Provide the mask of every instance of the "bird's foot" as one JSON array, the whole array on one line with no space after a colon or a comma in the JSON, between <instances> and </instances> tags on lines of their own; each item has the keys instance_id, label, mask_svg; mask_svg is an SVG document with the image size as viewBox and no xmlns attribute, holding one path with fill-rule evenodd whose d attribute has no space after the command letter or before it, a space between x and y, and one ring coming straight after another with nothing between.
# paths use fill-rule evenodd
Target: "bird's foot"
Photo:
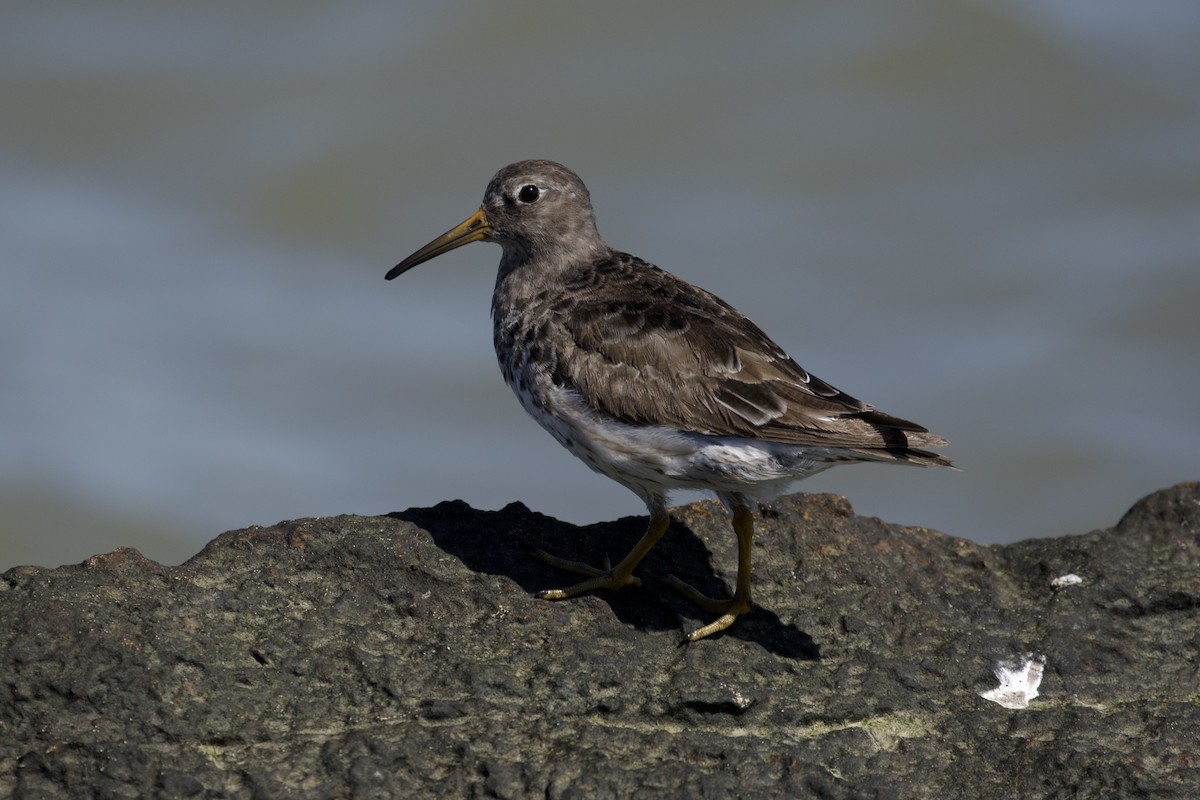
<instances>
[{"instance_id":1,"label":"bird's foot","mask_svg":"<svg viewBox=\"0 0 1200 800\"><path fill-rule=\"evenodd\" d=\"M567 571L588 576L589 579L561 589L549 589L536 592L535 596L542 599L558 600L576 596L580 594L598 589L618 589L628 585L640 585L640 579L632 575L631 571L622 571L619 564L615 570L606 557L603 568L597 568L582 562L574 561L554 556L536 548L532 553L533 557L553 567Z\"/></svg>"},{"instance_id":2,"label":"bird's foot","mask_svg":"<svg viewBox=\"0 0 1200 800\"><path fill-rule=\"evenodd\" d=\"M665 585L678 593L705 611L721 615L716 620L689 633L685 637L687 642L693 642L724 630L730 626L739 616L749 611L750 607L749 595L740 598L737 594L732 598L718 600L703 594L690 585L675 576L668 576L664 581Z\"/></svg>"}]
</instances>

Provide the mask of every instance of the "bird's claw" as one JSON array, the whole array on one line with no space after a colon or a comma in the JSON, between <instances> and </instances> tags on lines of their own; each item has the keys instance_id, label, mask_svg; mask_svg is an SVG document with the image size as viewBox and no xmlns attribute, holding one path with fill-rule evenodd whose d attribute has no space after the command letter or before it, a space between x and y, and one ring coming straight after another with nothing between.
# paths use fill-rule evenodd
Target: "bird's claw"
<instances>
[{"instance_id":1,"label":"bird's claw","mask_svg":"<svg viewBox=\"0 0 1200 800\"><path fill-rule=\"evenodd\" d=\"M535 596L541 599L558 600L576 596L580 594L598 589L618 589L628 585L641 585L641 580L630 573L624 574L614 571L610 561L606 556L603 568L598 568L582 562L566 559L552 555L540 549L534 549L531 554L534 558L555 568L589 577L589 579L562 589L548 589L535 592Z\"/></svg>"},{"instance_id":2,"label":"bird's claw","mask_svg":"<svg viewBox=\"0 0 1200 800\"><path fill-rule=\"evenodd\" d=\"M664 579L664 584L707 612L721 615L718 619L687 634L684 642L693 642L724 630L730 626L739 616L749 611L750 605L749 597L735 597L726 599L715 599L703 594L687 583L672 575Z\"/></svg>"}]
</instances>

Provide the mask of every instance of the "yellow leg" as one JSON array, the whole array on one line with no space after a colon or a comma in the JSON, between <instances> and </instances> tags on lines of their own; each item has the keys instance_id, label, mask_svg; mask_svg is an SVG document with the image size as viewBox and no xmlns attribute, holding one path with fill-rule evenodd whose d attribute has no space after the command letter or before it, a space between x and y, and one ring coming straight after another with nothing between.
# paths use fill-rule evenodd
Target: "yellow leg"
<instances>
[{"instance_id":1,"label":"yellow leg","mask_svg":"<svg viewBox=\"0 0 1200 800\"><path fill-rule=\"evenodd\" d=\"M617 589L627 585L640 585L640 580L632 575L634 568L663 536L669 524L669 515L664 512L652 514L648 530L625 558L613 568L606 562L605 567L601 569L579 562L556 557L537 549L532 554L541 561L557 568L589 576L589 579L563 589L550 589L537 592L536 597L555 600L571 597L596 589Z\"/></svg>"},{"instance_id":2,"label":"yellow leg","mask_svg":"<svg viewBox=\"0 0 1200 800\"><path fill-rule=\"evenodd\" d=\"M667 585L708 612L722 614L718 619L688 634L685 640L693 642L728 628L737 617L747 612L750 607L751 588L750 584L753 530L753 515L747 507L736 506L733 513L733 526L738 542L738 562L737 585L733 598L726 600L715 600L704 595L673 575L666 580Z\"/></svg>"}]
</instances>

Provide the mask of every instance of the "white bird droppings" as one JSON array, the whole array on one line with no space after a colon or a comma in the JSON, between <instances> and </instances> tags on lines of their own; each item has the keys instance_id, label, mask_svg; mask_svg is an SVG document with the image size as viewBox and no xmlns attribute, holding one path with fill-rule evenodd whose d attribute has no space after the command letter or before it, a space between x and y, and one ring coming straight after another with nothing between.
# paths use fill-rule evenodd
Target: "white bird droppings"
<instances>
[{"instance_id":1,"label":"white bird droppings","mask_svg":"<svg viewBox=\"0 0 1200 800\"><path fill-rule=\"evenodd\" d=\"M1051 588L1060 589L1070 586L1077 585L1083 583L1083 578L1078 575L1073 573L1069 573L1055 578L1050 581Z\"/></svg>"},{"instance_id":2,"label":"white bird droppings","mask_svg":"<svg viewBox=\"0 0 1200 800\"><path fill-rule=\"evenodd\" d=\"M1038 688L1042 679L1045 662L1045 655L1029 653L1016 659L999 662L994 668L994 674L1000 683L998 687L978 694L982 697L1006 708L1015 709L1027 708L1030 701L1038 696Z\"/></svg>"}]
</instances>

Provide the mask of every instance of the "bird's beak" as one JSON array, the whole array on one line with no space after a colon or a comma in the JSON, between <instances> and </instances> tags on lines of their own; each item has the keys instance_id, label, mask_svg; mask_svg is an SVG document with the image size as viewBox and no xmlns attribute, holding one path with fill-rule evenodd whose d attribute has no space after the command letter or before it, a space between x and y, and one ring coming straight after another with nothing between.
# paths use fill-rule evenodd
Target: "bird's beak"
<instances>
[{"instance_id":1,"label":"bird's beak","mask_svg":"<svg viewBox=\"0 0 1200 800\"><path fill-rule=\"evenodd\" d=\"M466 244L486 239L490 230L487 218L482 208L458 225L435 239L406 258L386 273L385 279L391 280L419 264Z\"/></svg>"}]
</instances>

